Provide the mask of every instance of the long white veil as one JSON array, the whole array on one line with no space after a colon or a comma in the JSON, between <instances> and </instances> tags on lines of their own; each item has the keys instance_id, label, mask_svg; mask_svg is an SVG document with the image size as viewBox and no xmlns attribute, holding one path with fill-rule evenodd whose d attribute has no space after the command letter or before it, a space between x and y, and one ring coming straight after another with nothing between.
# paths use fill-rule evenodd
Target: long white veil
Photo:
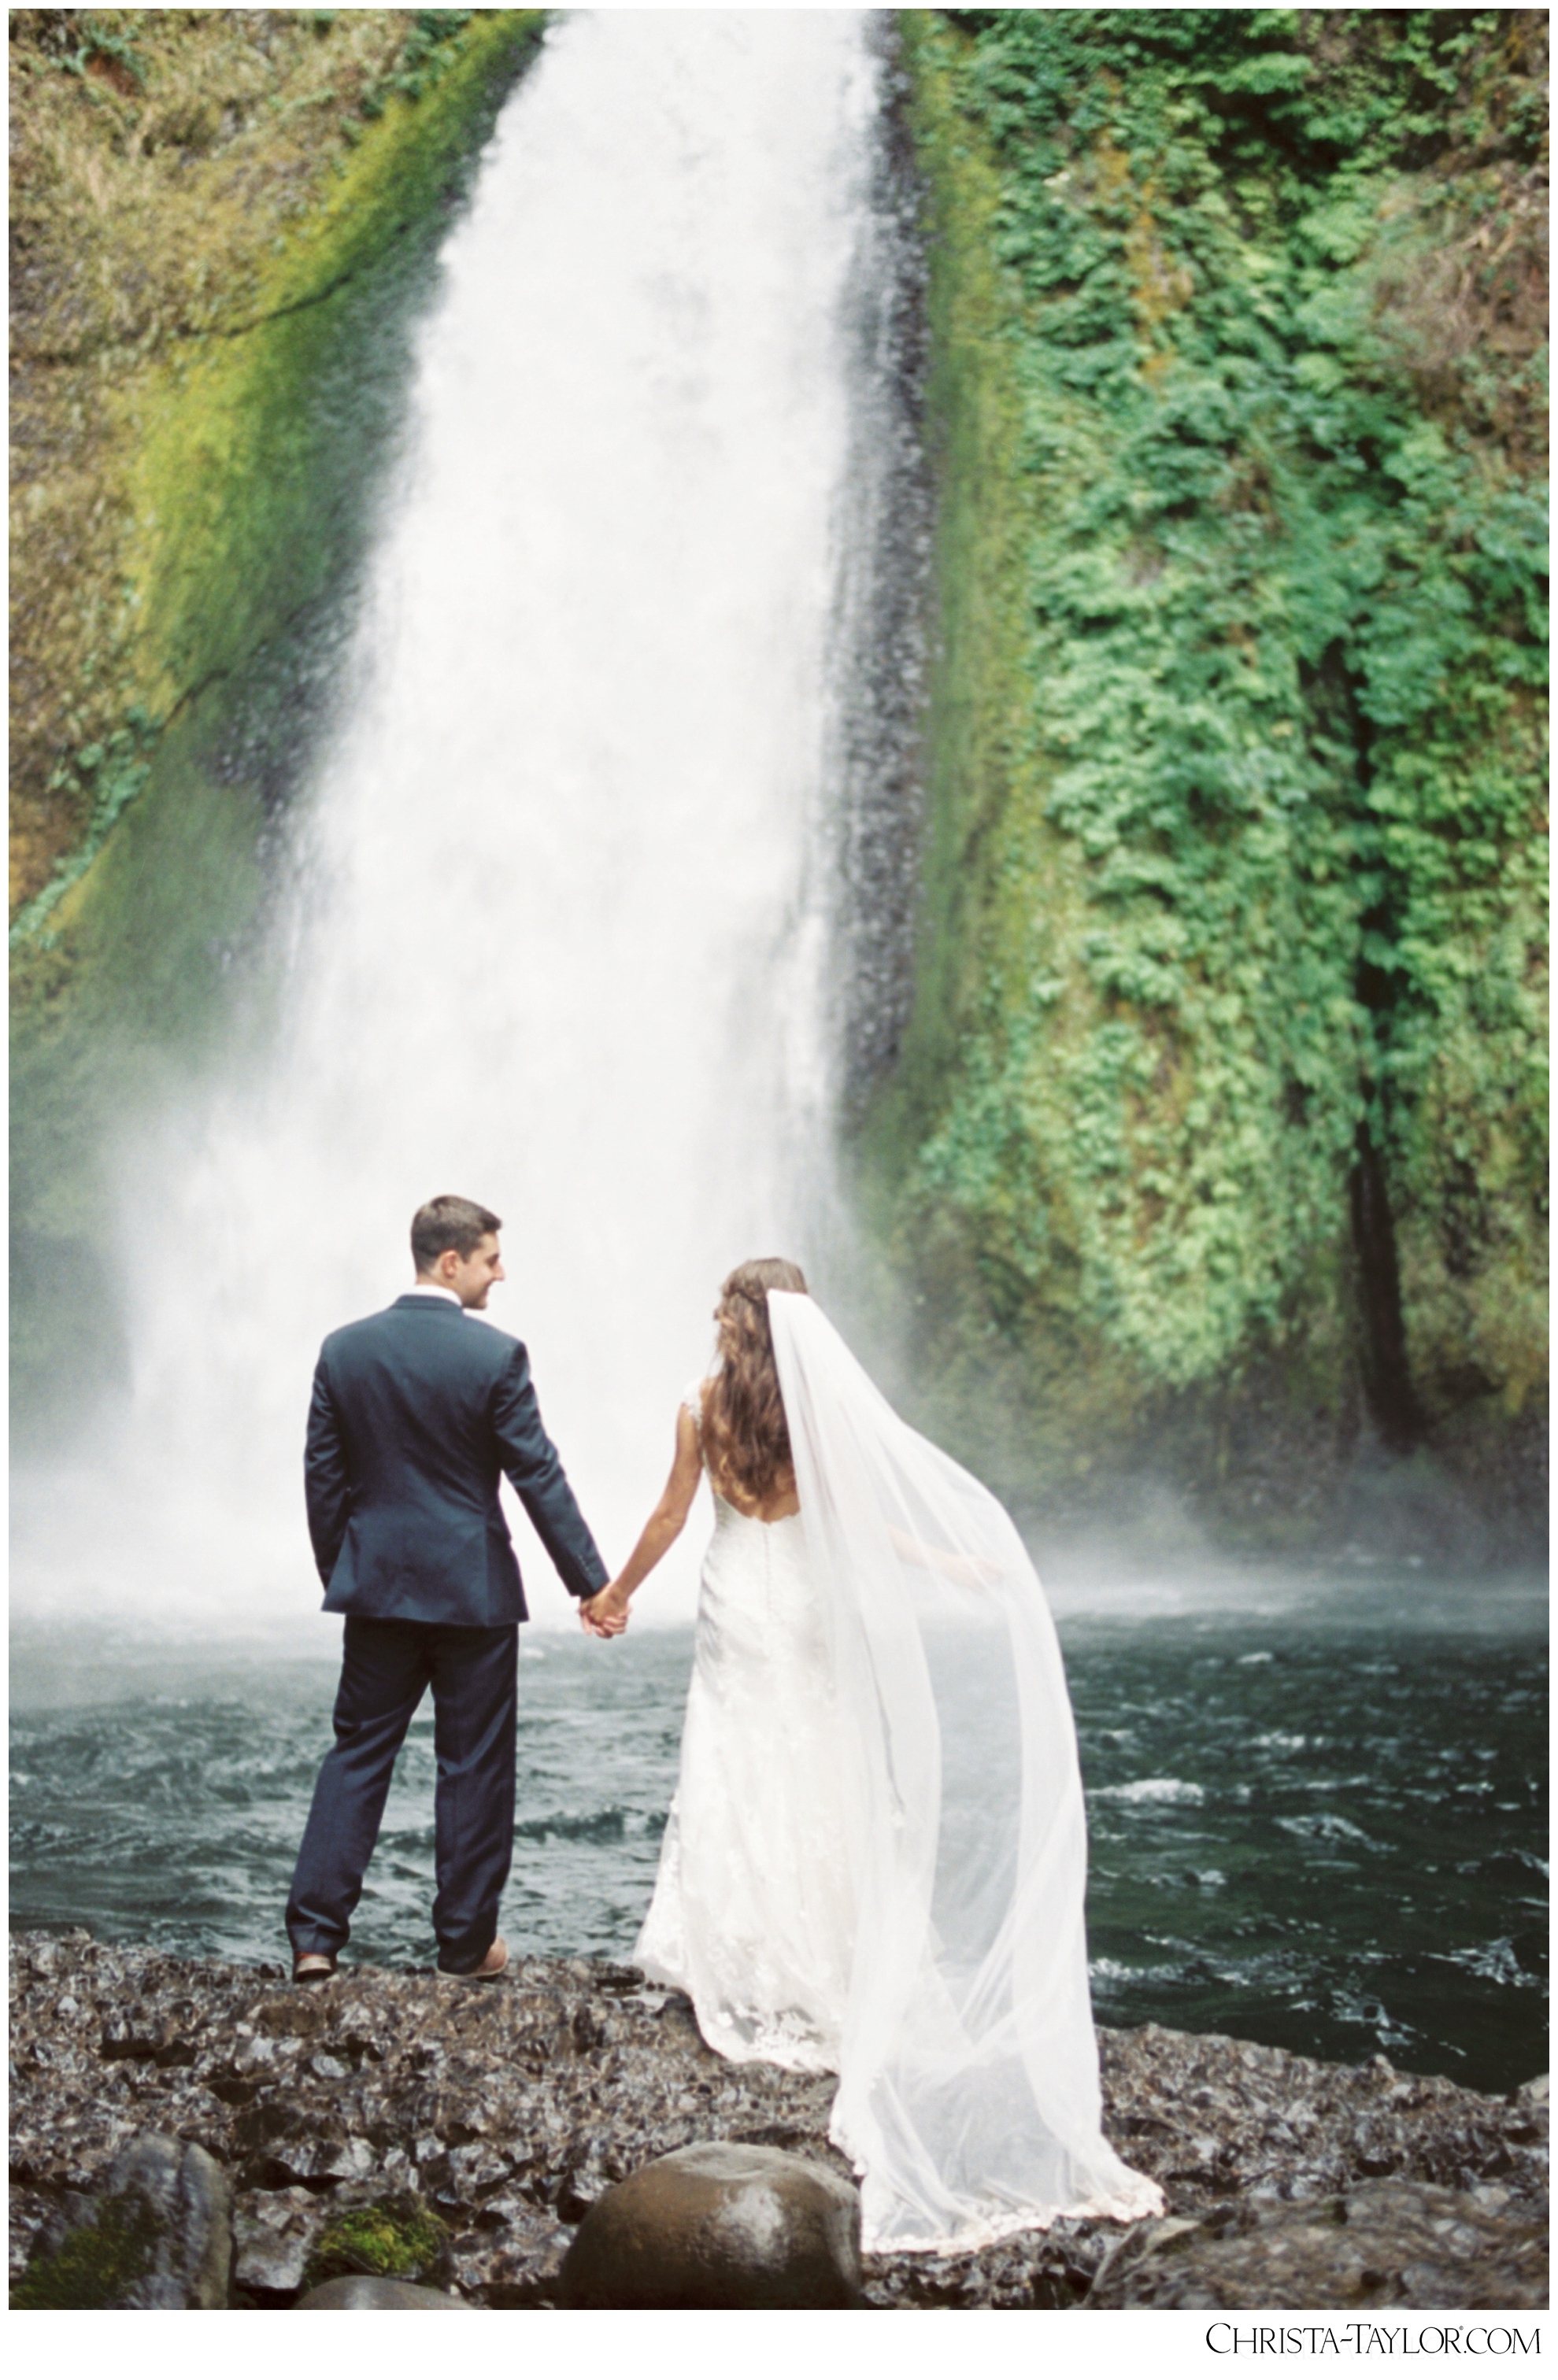
<instances>
[{"instance_id":1,"label":"long white veil","mask_svg":"<svg viewBox=\"0 0 1558 2380\"><path fill-rule=\"evenodd\" d=\"M990 1491L899 1418L809 1295L770 1290L767 1302L808 1548L829 1612L857 1934L831 2135L861 2172L866 2246L877 2251L970 2246L1079 2212L1127 2220L1162 2210L1159 2187L1126 2166L1104 2140L1083 1932L1087 1837L1074 1725L1058 1644L1042 1589L1012 1520Z\"/></svg>"}]
</instances>

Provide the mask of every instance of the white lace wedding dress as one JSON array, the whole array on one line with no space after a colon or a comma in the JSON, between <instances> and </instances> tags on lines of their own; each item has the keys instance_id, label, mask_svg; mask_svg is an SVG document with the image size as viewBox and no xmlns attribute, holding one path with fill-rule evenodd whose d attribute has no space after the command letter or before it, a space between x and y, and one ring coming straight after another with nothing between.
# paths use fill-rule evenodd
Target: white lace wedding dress
<instances>
[{"instance_id":1,"label":"white lace wedding dress","mask_svg":"<svg viewBox=\"0 0 1558 2380\"><path fill-rule=\"evenodd\" d=\"M679 1775L651 1905L633 1956L650 1978L687 1991L708 2045L730 2058L839 2074L830 2132L860 2173L867 2249L963 2249L1080 2212L1130 2220L1162 2208L1158 2185L1125 2166L1103 2138L1082 1919L1087 1845L1074 1730L1058 1646L1043 1594L1013 1524L990 1492L896 1416L809 1296L770 1291L769 1307L801 1511L768 1524L715 1496L715 1529L703 1569Z\"/></svg>"}]
</instances>

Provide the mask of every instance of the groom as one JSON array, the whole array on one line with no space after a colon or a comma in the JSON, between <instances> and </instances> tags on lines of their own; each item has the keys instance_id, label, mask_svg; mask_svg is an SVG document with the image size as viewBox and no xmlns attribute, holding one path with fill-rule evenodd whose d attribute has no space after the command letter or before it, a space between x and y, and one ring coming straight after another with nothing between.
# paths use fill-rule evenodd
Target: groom
<instances>
[{"instance_id":1,"label":"groom","mask_svg":"<svg viewBox=\"0 0 1558 2380\"><path fill-rule=\"evenodd\" d=\"M467 1199L441 1196L420 1208L410 1229L416 1283L386 1310L335 1331L324 1342L315 1371L305 1459L308 1519L326 1609L345 1613L343 1671L334 1714L335 1742L321 1769L286 1912L297 1982L322 1982L335 1972L377 1834L396 1754L427 1686L433 1691L436 1755L434 1925L442 1972L486 1979L502 1972L508 1957L495 1920L510 1862L514 1814L517 1623L528 1616L520 1576L496 1493L505 1471L569 1593L592 1597L609 1575L542 1423L523 1344L470 1320L503 1278L496 1214Z\"/></svg>"}]
</instances>

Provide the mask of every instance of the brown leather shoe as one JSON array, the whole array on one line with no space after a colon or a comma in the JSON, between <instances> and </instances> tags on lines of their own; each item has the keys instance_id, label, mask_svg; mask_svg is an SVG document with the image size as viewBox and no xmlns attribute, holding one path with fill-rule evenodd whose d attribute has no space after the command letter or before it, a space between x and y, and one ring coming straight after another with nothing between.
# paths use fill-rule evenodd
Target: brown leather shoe
<instances>
[{"instance_id":1,"label":"brown leather shoe","mask_svg":"<svg viewBox=\"0 0 1558 2380\"><path fill-rule=\"evenodd\" d=\"M467 1971L457 1979L474 1982L482 1982L494 1980L505 1972L508 1963L508 1952L506 1944L502 1936L497 1936L481 1961L474 1970Z\"/></svg>"}]
</instances>

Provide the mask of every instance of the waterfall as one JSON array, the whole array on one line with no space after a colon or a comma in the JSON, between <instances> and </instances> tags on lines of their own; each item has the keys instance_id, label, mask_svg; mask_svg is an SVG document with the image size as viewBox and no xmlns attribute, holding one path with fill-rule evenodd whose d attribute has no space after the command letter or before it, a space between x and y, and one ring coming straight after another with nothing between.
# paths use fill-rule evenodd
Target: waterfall
<instances>
[{"instance_id":1,"label":"waterfall","mask_svg":"<svg viewBox=\"0 0 1558 2380\"><path fill-rule=\"evenodd\" d=\"M134 1381L122 1422L81 1470L27 1478L18 1490L18 1591L24 1606L293 1630L318 1597L302 1518L300 1448L311 1366L322 1335L408 1286L408 1221L424 1197L453 1190L500 1211L507 1277L490 1318L529 1343L543 1415L609 1562L619 1564L664 1477L679 1390L707 1365L717 1282L740 1257L783 1252L814 1263L834 1224L829 1154L835 1067L828 1025L830 786L843 488L852 441L848 295L864 239L881 72L862 20L826 13L605 14L566 18L502 117L422 330L401 477L386 510L340 725L294 819L278 1016L264 1062L145 1121L118 1156ZM542 1623L573 1616L516 1512L516 1536ZM644 1594L645 1618L690 1615L697 1549Z\"/></svg>"}]
</instances>

